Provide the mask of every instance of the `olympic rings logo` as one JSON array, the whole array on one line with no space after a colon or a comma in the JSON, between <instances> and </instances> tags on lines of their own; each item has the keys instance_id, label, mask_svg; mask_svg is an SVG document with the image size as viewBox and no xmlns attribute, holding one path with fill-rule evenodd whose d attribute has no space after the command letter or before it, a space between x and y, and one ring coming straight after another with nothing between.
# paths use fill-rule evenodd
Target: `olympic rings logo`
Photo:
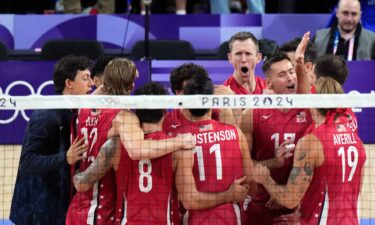
<instances>
[{"instance_id":1,"label":"olympic rings logo","mask_svg":"<svg viewBox=\"0 0 375 225\"><path fill-rule=\"evenodd\" d=\"M46 81L41 84L38 88L36 92L35 91L32 85L25 81L17 80L19 81L14 81L7 86L5 90L5 92L3 92L3 90L0 86L0 94L9 95L10 95L12 89L16 86L23 86L27 88L30 92L30 95L41 95L41 94L45 87L49 85L53 85L53 81L51 80ZM22 117L27 121L29 121L29 117L26 114L24 110L20 110L16 109L11 117L7 119L0 119L0 124L9 124L13 122L18 116L19 113L21 113Z\"/></svg>"},{"instance_id":2,"label":"olympic rings logo","mask_svg":"<svg viewBox=\"0 0 375 225\"><path fill-rule=\"evenodd\" d=\"M113 107L119 104L120 102L121 101L117 98L113 97L104 97L99 99L100 103L108 107Z\"/></svg>"}]
</instances>

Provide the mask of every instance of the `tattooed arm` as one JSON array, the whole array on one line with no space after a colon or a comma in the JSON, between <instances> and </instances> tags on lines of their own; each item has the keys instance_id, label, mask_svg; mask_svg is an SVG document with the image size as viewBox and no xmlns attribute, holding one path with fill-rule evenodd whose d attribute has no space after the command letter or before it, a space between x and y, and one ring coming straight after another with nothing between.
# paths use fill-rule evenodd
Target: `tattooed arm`
<instances>
[{"instance_id":1,"label":"tattooed arm","mask_svg":"<svg viewBox=\"0 0 375 225\"><path fill-rule=\"evenodd\" d=\"M314 168L319 167L324 161L324 155L323 148L320 142L315 135L308 135L301 139L300 139L295 150L293 167L289 176L287 185L278 185L272 178L268 173L265 178L261 182L270 194L279 204L291 209L295 208L300 202L305 193L309 186L313 176Z\"/></svg>"},{"instance_id":2,"label":"tattooed arm","mask_svg":"<svg viewBox=\"0 0 375 225\"><path fill-rule=\"evenodd\" d=\"M120 141L118 137L112 137L106 141L99 151L98 155L94 161L85 171L76 173L73 178L73 182L75 187L78 192L83 192L87 191L98 181L112 168L115 167L118 162L120 151Z\"/></svg>"}]
</instances>

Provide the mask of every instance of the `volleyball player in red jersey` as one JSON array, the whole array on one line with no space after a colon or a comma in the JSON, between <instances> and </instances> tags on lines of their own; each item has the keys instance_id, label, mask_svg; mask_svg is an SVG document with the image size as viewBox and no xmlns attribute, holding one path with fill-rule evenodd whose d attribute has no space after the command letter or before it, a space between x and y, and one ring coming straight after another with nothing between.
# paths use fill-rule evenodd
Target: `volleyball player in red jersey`
<instances>
[{"instance_id":1,"label":"volleyball player in red jersey","mask_svg":"<svg viewBox=\"0 0 375 225\"><path fill-rule=\"evenodd\" d=\"M116 187L114 181L115 177L112 169L100 181L95 183L91 189L85 192L77 193L73 198L68 211L66 224L94 224L95 219L98 224L110 224L114 219L115 210L113 206L116 198ZM94 160L98 154L100 147L104 144L108 137L108 133L110 129L113 120L119 110L115 110L107 109L103 110L81 109L78 118L78 130L86 139L90 147L86 153L83 161L80 164L80 170L85 170ZM104 207L98 207L99 205Z\"/></svg>"},{"instance_id":2,"label":"volleyball player in red jersey","mask_svg":"<svg viewBox=\"0 0 375 225\"><path fill-rule=\"evenodd\" d=\"M183 95L183 88L187 81L196 74L200 74L209 77L207 71L201 66L192 63L188 63L180 66L176 68L171 72L170 77L171 91L176 95ZM186 109L173 109L172 111L168 112L165 116L163 123L163 131L169 133L173 133L176 128L184 124L188 123L191 116L190 112ZM212 118L219 121L230 124L234 124L234 120L232 110L228 109L213 109ZM215 85L214 93L220 95L229 95L233 94L230 89L225 87L221 85Z\"/></svg>"},{"instance_id":3,"label":"volleyball player in red jersey","mask_svg":"<svg viewBox=\"0 0 375 225\"><path fill-rule=\"evenodd\" d=\"M288 148L291 144L295 144L302 136L312 121L309 110L303 109L245 109L242 114L241 119L240 126L247 139L251 154L252 159L268 167L271 171L271 175L278 184L286 184L290 172L292 168L293 160L293 150ZM289 58L283 53L276 53L263 64L263 70L266 75L267 86L274 94L295 94L297 90L297 83L295 70ZM244 218L244 224L257 224L261 225L273 224L278 220L280 216L292 214L295 211L282 207L273 207L273 202L270 196L262 185L259 185L259 190L256 196L252 198L249 204L244 206L245 209ZM295 215L294 218L287 219L298 221Z\"/></svg>"},{"instance_id":4,"label":"volleyball player in red jersey","mask_svg":"<svg viewBox=\"0 0 375 225\"><path fill-rule=\"evenodd\" d=\"M344 84L348 76L349 72L346 62L342 57L333 55L327 55L321 57L316 60L312 73L314 77L318 79L321 77L329 77L335 80L342 85ZM310 194L309 197L303 198L301 202L301 209L300 211L302 224L309 224L305 222L310 220L311 218L315 218L315 215L320 215L314 212L315 208L310 206L322 205L324 201L326 191L325 184L319 180L313 179L309 187L312 190L316 190ZM316 94L315 83L308 85L308 75L306 78L306 70L303 70L303 63L306 55L305 53L309 40L309 32L306 32L296 50L296 67L298 78L298 84L300 93L308 94L309 93ZM343 109L339 109L344 116L340 120L346 120L345 123L348 129L350 129L354 132L358 132L358 125L356 116L350 107ZM305 134L310 134L315 129L316 125L314 121L308 129L307 129ZM316 196L312 197L313 193Z\"/></svg>"},{"instance_id":5,"label":"volleyball player in red jersey","mask_svg":"<svg viewBox=\"0 0 375 225\"><path fill-rule=\"evenodd\" d=\"M229 87L237 94L262 94L264 89L266 88L266 83L264 79L255 75L255 68L257 64L261 61L262 55L259 51L259 46L258 41L254 35L250 32L239 32L232 36L229 41L229 49L228 58L229 62L233 65L234 71L232 75L224 82L224 85Z\"/></svg>"},{"instance_id":6,"label":"volleyball player in red jersey","mask_svg":"<svg viewBox=\"0 0 375 225\"><path fill-rule=\"evenodd\" d=\"M126 211L117 214L115 224L123 224L126 220L126 224L154 224L156 225L173 224L173 217L179 213L173 206L172 188L174 183L174 173L178 164L180 169L182 159L191 156L191 151L179 151L172 154L168 154L155 159L131 160L126 161L126 167L116 170L116 173L122 174L127 176L122 193L116 192L121 196L125 194L123 203ZM195 182L186 185L185 187L190 186L191 194L194 196L190 200L200 207L208 207L212 206L213 202L224 201L234 201L242 199L247 194L247 189L238 184L241 180L233 184L226 192L222 193L218 196L210 193L198 193L195 187ZM162 132L162 121L164 110L160 109L150 110L138 110L134 111L141 122L142 129L145 134L145 139L161 140L169 137L166 133ZM111 164L111 162L106 163L105 161L118 161L118 154L119 142L116 138L112 138L104 144L98 157L105 164ZM89 169L101 167L103 169L97 170L89 170L75 175L74 180L77 188L88 188L82 183L87 183L87 179L97 179L97 173L103 174L105 165L101 165L96 159ZM151 82L136 90L135 95L167 95L165 89L158 83ZM193 177L191 170L189 175ZM102 155L104 151L107 155ZM113 166L119 164L115 162Z\"/></svg>"},{"instance_id":7,"label":"volleyball player in red jersey","mask_svg":"<svg viewBox=\"0 0 375 225\"><path fill-rule=\"evenodd\" d=\"M181 161L187 155L191 155L191 151L180 151L150 160L135 160L130 163L130 174L126 197L126 220L128 224L147 224L162 225L171 224L178 222L173 218L179 213L174 206L175 197L173 195L174 173L177 168L181 168ZM141 122L143 130L145 134L145 138L157 140L168 138L168 135L162 131L162 121L164 110L159 109L153 110L136 109L136 113ZM221 200L217 195L206 193L200 193L195 189L195 181L185 186L193 186L191 194L196 197L189 199L201 207L211 207L213 202ZM166 95L167 93L160 84L151 82L142 87L136 91L135 95ZM228 201L236 200L237 195L244 197L248 190L237 184L233 184L230 189L220 195L224 196L223 200ZM238 194L235 191L240 190ZM192 177L191 171L189 176Z\"/></svg>"},{"instance_id":8,"label":"volleyball player in red jersey","mask_svg":"<svg viewBox=\"0 0 375 225\"><path fill-rule=\"evenodd\" d=\"M142 140L143 133L139 126L139 122L136 116L131 112L127 110L101 110L85 109L80 111L79 120L79 130L87 138L89 145L89 149L86 154L87 160L79 166L81 171L85 170L90 177L80 184L80 180L74 184L79 192L74 196L69 208L67 218L67 224L111 224L115 223L115 206L122 206L123 198L118 195L116 201L116 186L113 167L123 168L124 166L119 159L125 158L127 154L133 159L149 158L158 157L169 153L179 149L191 149L195 144L191 135L182 135L175 138L161 141ZM122 58L113 59L106 67L105 72L103 90L104 94L121 95L126 95L130 93L134 86L134 81L137 73L135 65L132 61ZM117 154L121 154L121 158L117 157L117 161L113 159L108 161L110 155L102 155L96 163L94 161L98 154L100 155L99 149L109 137L118 135L122 143L126 149L126 153L118 150ZM117 182L117 191L124 193L123 187L126 180L126 175L118 175L127 171L118 169L116 174ZM104 164L104 168L95 165L101 161L100 160L107 159ZM94 173L93 171L101 169L99 173ZM116 213L122 209L117 207ZM96 166L89 167L91 163ZM78 181L76 176L73 181ZM129 124L124 122L129 120Z\"/></svg>"},{"instance_id":9,"label":"volleyball player in red jersey","mask_svg":"<svg viewBox=\"0 0 375 225\"><path fill-rule=\"evenodd\" d=\"M313 213L308 217L301 218L301 224L326 224L330 225L337 224L354 225L359 224L358 220L357 209L359 194L361 190L362 181L364 173L363 167L366 159L365 149L362 142L357 133L350 129L346 125L346 116L341 110L333 109L310 109L315 123L315 129L308 135L304 137L298 142L294 158L293 168L286 186L277 185L273 179L269 176L267 169L263 168L263 174L258 181L263 183L269 193L281 204L289 208L292 208L299 204L303 197L306 202L309 200L314 203L316 196L317 189L311 188L310 184L314 182L323 184L327 191L328 205L321 201L319 204L305 204L300 207L309 207L308 211ZM333 79L328 77L322 77L317 80L316 86L317 94L338 94L343 93L341 85ZM322 217L322 210L327 209L327 215Z\"/></svg>"},{"instance_id":10,"label":"volleyball player in red jersey","mask_svg":"<svg viewBox=\"0 0 375 225\"><path fill-rule=\"evenodd\" d=\"M349 71L346 62L342 57L335 55L328 55L322 57L318 59L314 68L314 72L317 78L324 77L331 77L343 86L349 74ZM345 115L347 116L342 119L346 119L346 126L353 131L358 133L358 125L357 118L355 114L351 108L346 108L344 109L340 109L346 111Z\"/></svg>"},{"instance_id":11,"label":"volleyball player in red jersey","mask_svg":"<svg viewBox=\"0 0 375 225\"><path fill-rule=\"evenodd\" d=\"M162 225L171 224L172 220L173 214L179 212L173 212L171 206L174 169L173 160L173 154L168 154L161 157L153 159L132 160L129 165L129 179L126 185L127 187L124 216L121 221L126 221L126 224L147 224ZM160 109L150 110L137 109L135 112L141 123L141 127L145 135L145 139L160 140L170 137L164 132L162 132L162 120L165 110ZM134 95L168 95L167 91L158 83L151 82L138 89Z\"/></svg>"},{"instance_id":12,"label":"volleyball player in red jersey","mask_svg":"<svg viewBox=\"0 0 375 225\"><path fill-rule=\"evenodd\" d=\"M317 59L314 66L313 65L312 75L307 74L307 70L305 68L304 63L306 55L305 52L309 42L309 36L310 32L306 32L296 50L295 56L296 62L296 67L298 79L298 93L305 94L310 94L308 93L316 94L315 83L310 83L310 76L315 78L315 80L321 77L330 77L335 80L343 86L349 74L349 71L346 62L342 57L335 55L329 55L323 56ZM346 126L356 132L358 132L358 125L357 118L355 114L351 108L339 109L345 111L346 119ZM341 118L345 120L345 117Z\"/></svg>"},{"instance_id":13,"label":"volleyball player in red jersey","mask_svg":"<svg viewBox=\"0 0 375 225\"><path fill-rule=\"evenodd\" d=\"M259 51L259 44L257 38L250 32L238 32L230 38L229 43L229 47L228 58L229 62L233 65L234 71L232 75L222 84L228 86L234 93L238 95L253 94L262 94L265 92L271 92L267 89L266 91L266 83L264 79L255 75L255 68L257 64L261 61L262 55ZM234 118L236 124L238 124L242 111L241 109L232 109Z\"/></svg>"},{"instance_id":14,"label":"volleyball player in red jersey","mask_svg":"<svg viewBox=\"0 0 375 225\"><path fill-rule=\"evenodd\" d=\"M188 211L187 217L189 225L220 224L241 224L240 212L240 208L235 202L221 201L212 202L212 207L207 209L191 201L194 195L186 185L195 181L197 190L201 192L218 193L226 191L235 180L246 175L247 181L251 181L252 164L247 147L246 139L240 130L232 125L224 124L211 119L211 110L207 109L189 109L192 117L190 122L177 128L175 133L182 133L188 130L192 132L195 137L197 145L189 156L183 158L184 166L178 169L176 173L176 183L179 197L185 207ZM197 75L190 79L186 84L184 88L184 95L205 94L213 94L213 87L211 79L205 76L201 76ZM194 177L185 175L193 170Z\"/></svg>"}]
</instances>

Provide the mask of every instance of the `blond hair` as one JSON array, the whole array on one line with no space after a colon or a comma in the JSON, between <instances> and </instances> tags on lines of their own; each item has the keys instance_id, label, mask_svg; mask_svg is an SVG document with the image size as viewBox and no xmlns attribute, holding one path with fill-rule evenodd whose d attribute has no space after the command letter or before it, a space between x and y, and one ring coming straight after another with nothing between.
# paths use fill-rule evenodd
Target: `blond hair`
<instances>
[{"instance_id":1,"label":"blond hair","mask_svg":"<svg viewBox=\"0 0 375 225\"><path fill-rule=\"evenodd\" d=\"M316 93L319 94L343 94L344 92L342 87L341 84L332 78L330 77L320 77L316 82ZM331 109L325 108L323 109L318 109L319 112L324 116L330 111L337 110L332 108Z\"/></svg>"},{"instance_id":2,"label":"blond hair","mask_svg":"<svg viewBox=\"0 0 375 225\"><path fill-rule=\"evenodd\" d=\"M103 89L104 93L111 95L129 95L133 88L133 84L136 76L137 70L134 62L128 59L124 58L115 58L109 62L106 66L104 70Z\"/></svg>"}]
</instances>

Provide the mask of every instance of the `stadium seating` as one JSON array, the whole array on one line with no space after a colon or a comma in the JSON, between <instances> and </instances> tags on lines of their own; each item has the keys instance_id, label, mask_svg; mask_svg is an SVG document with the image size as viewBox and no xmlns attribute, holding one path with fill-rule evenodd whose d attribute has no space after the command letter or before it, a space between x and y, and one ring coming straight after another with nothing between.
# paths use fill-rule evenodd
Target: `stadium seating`
<instances>
[{"instance_id":1,"label":"stadium seating","mask_svg":"<svg viewBox=\"0 0 375 225\"><path fill-rule=\"evenodd\" d=\"M42 49L42 53L41 55L43 60L58 60L63 57L67 55L72 54L78 56L86 56L92 59L96 59L104 54L104 50L102 45L100 42L92 40L50 40L43 45Z\"/></svg>"},{"instance_id":2,"label":"stadium seating","mask_svg":"<svg viewBox=\"0 0 375 225\"><path fill-rule=\"evenodd\" d=\"M149 58L153 59L164 60L186 60L195 58L195 50L189 42L180 40L149 40ZM133 59L137 60L143 58L145 54L145 41L137 41L132 48L131 55Z\"/></svg>"}]
</instances>

